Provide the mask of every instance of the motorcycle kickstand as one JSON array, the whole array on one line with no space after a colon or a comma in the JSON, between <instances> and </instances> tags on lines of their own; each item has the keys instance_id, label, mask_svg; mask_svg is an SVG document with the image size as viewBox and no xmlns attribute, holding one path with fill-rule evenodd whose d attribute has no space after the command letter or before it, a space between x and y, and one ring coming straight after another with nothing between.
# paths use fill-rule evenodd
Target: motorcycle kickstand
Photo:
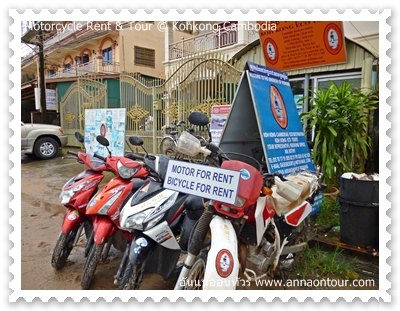
<instances>
[{"instance_id":1,"label":"motorcycle kickstand","mask_svg":"<svg viewBox=\"0 0 400 311\"><path fill-rule=\"evenodd\" d=\"M280 275L283 282L284 291L285 290L287 290L286 281L287 281L285 275L286 274L282 271L280 271Z\"/></svg>"},{"instance_id":2,"label":"motorcycle kickstand","mask_svg":"<svg viewBox=\"0 0 400 311\"><path fill-rule=\"evenodd\" d=\"M89 237L85 247L84 255L85 259L88 255L91 248L94 243L94 230L92 230Z\"/></svg>"},{"instance_id":3,"label":"motorcycle kickstand","mask_svg":"<svg viewBox=\"0 0 400 311\"><path fill-rule=\"evenodd\" d=\"M75 236L74 240L73 245L76 246L82 234L83 229L84 225L84 223L81 223L79 226L77 233Z\"/></svg>"},{"instance_id":4,"label":"motorcycle kickstand","mask_svg":"<svg viewBox=\"0 0 400 311\"><path fill-rule=\"evenodd\" d=\"M130 247L130 243L128 243L125 250L124 254L119 267L117 273L114 278L114 283L115 285L119 284L121 277L121 275L124 271L126 264L126 262L128 258Z\"/></svg>"},{"instance_id":5,"label":"motorcycle kickstand","mask_svg":"<svg viewBox=\"0 0 400 311\"><path fill-rule=\"evenodd\" d=\"M111 247L113 242L114 236L113 234L108 241L105 246L105 249L103 251L102 256L101 258L103 263L105 262L107 258Z\"/></svg>"}]
</instances>

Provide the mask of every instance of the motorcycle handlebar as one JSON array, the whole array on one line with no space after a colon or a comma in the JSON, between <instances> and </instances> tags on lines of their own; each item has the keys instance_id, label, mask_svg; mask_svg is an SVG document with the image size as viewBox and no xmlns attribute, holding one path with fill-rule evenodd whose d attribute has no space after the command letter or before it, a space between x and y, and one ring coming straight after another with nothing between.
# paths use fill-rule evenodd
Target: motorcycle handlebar
<instances>
[{"instance_id":1,"label":"motorcycle handlebar","mask_svg":"<svg viewBox=\"0 0 400 311\"><path fill-rule=\"evenodd\" d=\"M74 156L78 157L78 153L73 151L68 150L67 153L68 154L74 155Z\"/></svg>"},{"instance_id":2,"label":"motorcycle handlebar","mask_svg":"<svg viewBox=\"0 0 400 311\"><path fill-rule=\"evenodd\" d=\"M144 157L136 154L134 153L128 153L124 155L126 156L124 157L134 160L144 161Z\"/></svg>"},{"instance_id":3,"label":"motorcycle handlebar","mask_svg":"<svg viewBox=\"0 0 400 311\"><path fill-rule=\"evenodd\" d=\"M106 162L106 157L100 156L102 155L94 154L93 156L105 162Z\"/></svg>"}]
</instances>

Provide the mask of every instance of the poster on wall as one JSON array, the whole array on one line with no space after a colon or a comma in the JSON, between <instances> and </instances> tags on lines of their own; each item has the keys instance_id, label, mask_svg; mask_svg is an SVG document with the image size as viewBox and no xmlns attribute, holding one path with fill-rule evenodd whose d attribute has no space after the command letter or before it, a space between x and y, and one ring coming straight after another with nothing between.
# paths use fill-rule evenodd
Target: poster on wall
<instances>
[{"instance_id":1,"label":"poster on wall","mask_svg":"<svg viewBox=\"0 0 400 311\"><path fill-rule=\"evenodd\" d=\"M210 127L212 142L216 145L218 146L227 118L228 115L230 111L231 105L220 105L216 106L213 106L211 112L211 120Z\"/></svg>"},{"instance_id":2,"label":"poster on wall","mask_svg":"<svg viewBox=\"0 0 400 311\"><path fill-rule=\"evenodd\" d=\"M260 41L264 55L265 65L270 68L287 71L294 69L328 65L346 62L346 53L345 40L343 28L343 22L339 21L280 21L272 22L258 21Z\"/></svg>"},{"instance_id":3,"label":"poster on wall","mask_svg":"<svg viewBox=\"0 0 400 311\"><path fill-rule=\"evenodd\" d=\"M85 147L88 154L98 154L102 156L108 156L109 154L106 148L97 142L96 137L100 135L108 139L109 143L109 148L112 154L116 156L124 156L125 136L126 114L126 108L119 108L115 109L85 109Z\"/></svg>"}]
</instances>

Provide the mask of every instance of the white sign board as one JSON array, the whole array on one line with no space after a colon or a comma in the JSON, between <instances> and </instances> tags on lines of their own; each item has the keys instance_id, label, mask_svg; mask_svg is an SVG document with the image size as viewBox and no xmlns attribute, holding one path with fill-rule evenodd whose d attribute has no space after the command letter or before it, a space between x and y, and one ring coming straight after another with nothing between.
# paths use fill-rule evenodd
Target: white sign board
<instances>
[{"instance_id":1,"label":"white sign board","mask_svg":"<svg viewBox=\"0 0 400 311\"><path fill-rule=\"evenodd\" d=\"M46 110L57 110L57 95L56 90L50 89L46 89ZM41 110L40 103L40 93L38 88L34 88L35 100L35 109L39 110L40 108Z\"/></svg>"},{"instance_id":2,"label":"white sign board","mask_svg":"<svg viewBox=\"0 0 400 311\"><path fill-rule=\"evenodd\" d=\"M224 169L181 161L170 160L168 164L167 172L163 187L165 188L213 200L230 204L234 204L237 196L240 175L240 171L237 171Z\"/></svg>"}]
</instances>

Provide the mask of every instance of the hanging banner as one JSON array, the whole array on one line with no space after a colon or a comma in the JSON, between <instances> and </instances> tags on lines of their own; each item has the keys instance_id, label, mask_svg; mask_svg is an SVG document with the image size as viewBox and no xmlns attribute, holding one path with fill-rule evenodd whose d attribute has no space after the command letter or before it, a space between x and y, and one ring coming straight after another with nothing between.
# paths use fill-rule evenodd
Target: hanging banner
<instances>
[{"instance_id":1,"label":"hanging banner","mask_svg":"<svg viewBox=\"0 0 400 311\"><path fill-rule=\"evenodd\" d=\"M124 156L125 136L126 108L119 108L117 109L85 109L85 144L86 152L90 154L98 154L102 156L108 156L109 154L106 148L97 142L96 137L100 135L108 139L109 143L109 148L112 154L116 156Z\"/></svg>"},{"instance_id":2,"label":"hanging banner","mask_svg":"<svg viewBox=\"0 0 400 311\"><path fill-rule=\"evenodd\" d=\"M231 105L216 105L218 106L213 106L211 112L211 120L210 129L212 140L213 143L218 146L227 118L228 115L230 111Z\"/></svg>"},{"instance_id":3,"label":"hanging banner","mask_svg":"<svg viewBox=\"0 0 400 311\"><path fill-rule=\"evenodd\" d=\"M259 35L266 66L274 69L287 71L288 70L326 65L346 62L346 52L345 41L342 21L277 21L276 22L259 22ZM266 25L270 26L272 23L276 27L265 27Z\"/></svg>"}]
</instances>

